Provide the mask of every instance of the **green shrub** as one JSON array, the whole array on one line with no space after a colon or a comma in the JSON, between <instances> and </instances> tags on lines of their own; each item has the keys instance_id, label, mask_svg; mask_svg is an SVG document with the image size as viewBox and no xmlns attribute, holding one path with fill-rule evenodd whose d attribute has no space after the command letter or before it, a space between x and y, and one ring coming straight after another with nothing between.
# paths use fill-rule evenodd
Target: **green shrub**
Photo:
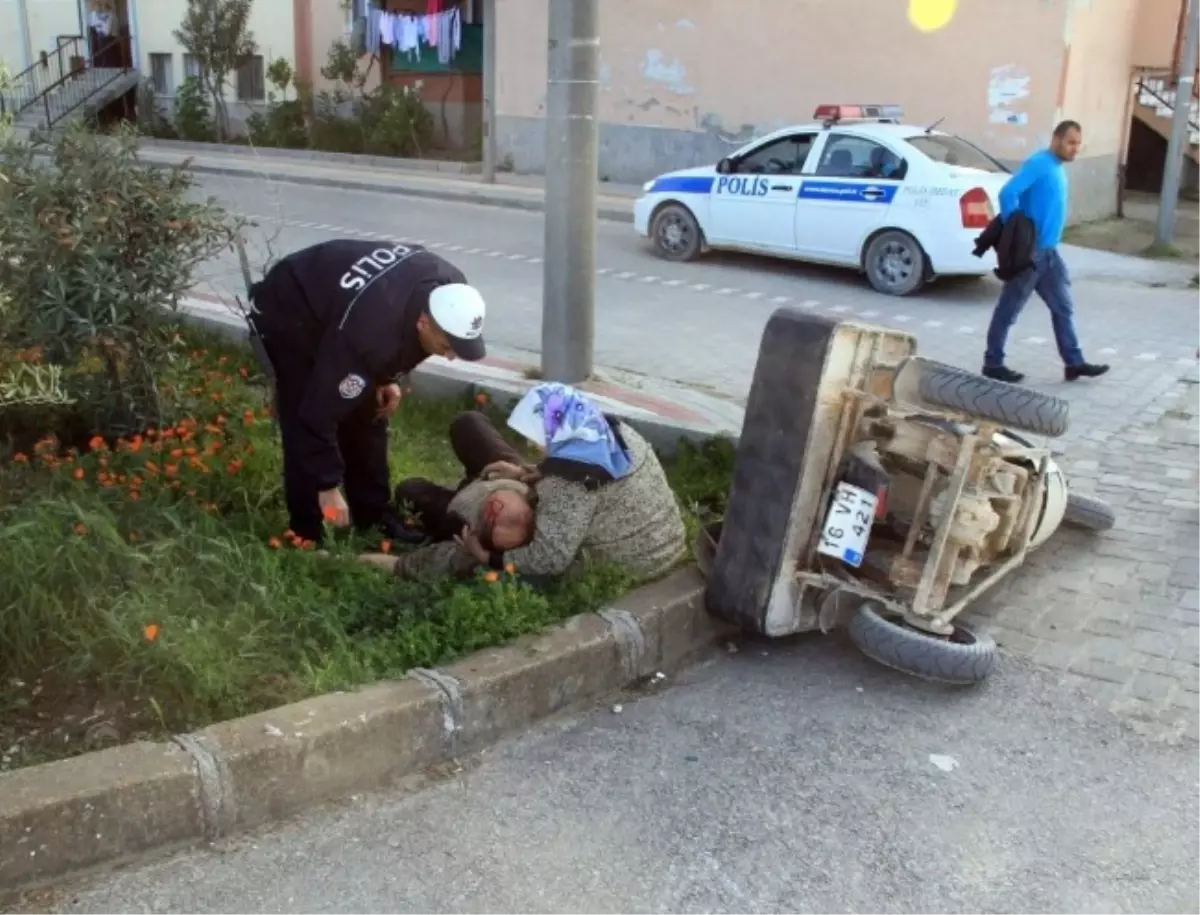
<instances>
[{"instance_id":1,"label":"green shrub","mask_svg":"<svg viewBox=\"0 0 1200 915\"><path fill-rule=\"evenodd\" d=\"M176 92L173 112L175 129L181 139L194 142L212 142L216 140L217 133L208 94L201 80L196 77L186 77Z\"/></svg>"},{"instance_id":2,"label":"green shrub","mask_svg":"<svg viewBox=\"0 0 1200 915\"><path fill-rule=\"evenodd\" d=\"M194 269L227 245L238 226L213 204L193 199L194 178L185 168L163 169L140 165L137 159L137 133L126 129L111 137L77 128L53 137L37 135L22 143L11 142L0 148L0 235L0 284L8 303L0 316L0 352L7 362L15 350L33 350L37 364L62 367L61 387L74 402L70 419L81 426L67 434L91 431L121 433L157 422L163 410L157 379L174 356L176 328L167 309L192 286ZM38 160L49 157L51 168Z\"/></svg>"}]
</instances>

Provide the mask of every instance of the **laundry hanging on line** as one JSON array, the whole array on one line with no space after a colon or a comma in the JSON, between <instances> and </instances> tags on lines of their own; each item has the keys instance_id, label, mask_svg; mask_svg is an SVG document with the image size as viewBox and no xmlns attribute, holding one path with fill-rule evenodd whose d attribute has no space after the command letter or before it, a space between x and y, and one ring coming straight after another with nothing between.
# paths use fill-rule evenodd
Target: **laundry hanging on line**
<instances>
[{"instance_id":1,"label":"laundry hanging on line","mask_svg":"<svg viewBox=\"0 0 1200 915\"><path fill-rule=\"evenodd\" d=\"M461 48L462 32L461 12L457 7L421 14L392 12L373 7L366 11L363 52L375 53L388 46L397 53L414 61L418 60L426 48L436 48L439 64L450 64ZM433 9L438 0L430 0L430 8Z\"/></svg>"}]
</instances>

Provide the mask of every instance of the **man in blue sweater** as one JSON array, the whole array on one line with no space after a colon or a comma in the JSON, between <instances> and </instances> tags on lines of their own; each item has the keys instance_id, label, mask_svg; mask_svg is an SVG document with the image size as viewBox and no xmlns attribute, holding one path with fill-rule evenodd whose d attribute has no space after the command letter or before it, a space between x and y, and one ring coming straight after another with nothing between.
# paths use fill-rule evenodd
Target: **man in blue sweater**
<instances>
[{"instance_id":1,"label":"man in blue sweater","mask_svg":"<svg viewBox=\"0 0 1200 915\"><path fill-rule=\"evenodd\" d=\"M1076 121L1066 120L1057 125L1049 147L1029 156L1000 192L1001 218L1006 220L1019 210L1033 223L1036 235L1032 267L1005 283L989 326L982 375L1013 384L1023 381L1024 375L1005 366L1005 348L1008 332L1035 290L1048 307L1059 353L1065 366L1064 375L1067 381L1102 376L1110 366L1091 364L1085 360L1077 337L1068 270L1057 248L1061 240L1067 215L1068 184L1063 165L1074 160L1081 144L1081 127Z\"/></svg>"}]
</instances>

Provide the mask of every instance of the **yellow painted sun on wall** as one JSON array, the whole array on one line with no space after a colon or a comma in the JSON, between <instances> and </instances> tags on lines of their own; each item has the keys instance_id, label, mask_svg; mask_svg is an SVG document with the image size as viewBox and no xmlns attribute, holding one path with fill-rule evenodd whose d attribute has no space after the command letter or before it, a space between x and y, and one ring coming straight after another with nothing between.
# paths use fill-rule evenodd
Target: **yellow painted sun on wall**
<instances>
[{"instance_id":1,"label":"yellow painted sun on wall","mask_svg":"<svg viewBox=\"0 0 1200 915\"><path fill-rule=\"evenodd\" d=\"M956 10L958 0L909 0L907 13L909 21L917 30L925 33L938 31L946 26L951 20Z\"/></svg>"}]
</instances>

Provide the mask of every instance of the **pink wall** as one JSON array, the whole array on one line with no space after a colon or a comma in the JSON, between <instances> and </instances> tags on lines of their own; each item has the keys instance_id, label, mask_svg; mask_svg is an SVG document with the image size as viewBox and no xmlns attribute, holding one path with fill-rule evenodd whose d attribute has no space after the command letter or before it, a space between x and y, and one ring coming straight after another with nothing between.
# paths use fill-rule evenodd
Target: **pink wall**
<instances>
[{"instance_id":1,"label":"pink wall","mask_svg":"<svg viewBox=\"0 0 1200 915\"><path fill-rule=\"evenodd\" d=\"M1051 125L1062 82L1063 29L1067 0L1006 0L1005 4L960 0L954 18L942 30L924 35L908 23L904 0L605 0L600 4L602 60L601 119L609 123L721 133L764 132L784 124L806 121L818 102L894 102L903 105L908 119L920 122L946 118L946 128L977 140L999 156L1018 158L1042 143ZM498 0L498 115L537 118L545 113L546 0Z\"/></svg>"},{"instance_id":2,"label":"pink wall","mask_svg":"<svg viewBox=\"0 0 1200 915\"><path fill-rule=\"evenodd\" d=\"M1073 0L1066 19L1064 37L1068 47L1065 79L1057 116L1078 121L1083 125L1084 144L1080 154L1085 157L1114 155L1119 153L1124 140L1128 120L1127 105L1132 85L1130 62L1140 7L1159 0L1074 0Z\"/></svg>"},{"instance_id":3,"label":"pink wall","mask_svg":"<svg viewBox=\"0 0 1200 915\"><path fill-rule=\"evenodd\" d=\"M1183 0L1141 0L1132 45L1132 67L1167 69L1172 67L1182 4Z\"/></svg>"}]
</instances>

